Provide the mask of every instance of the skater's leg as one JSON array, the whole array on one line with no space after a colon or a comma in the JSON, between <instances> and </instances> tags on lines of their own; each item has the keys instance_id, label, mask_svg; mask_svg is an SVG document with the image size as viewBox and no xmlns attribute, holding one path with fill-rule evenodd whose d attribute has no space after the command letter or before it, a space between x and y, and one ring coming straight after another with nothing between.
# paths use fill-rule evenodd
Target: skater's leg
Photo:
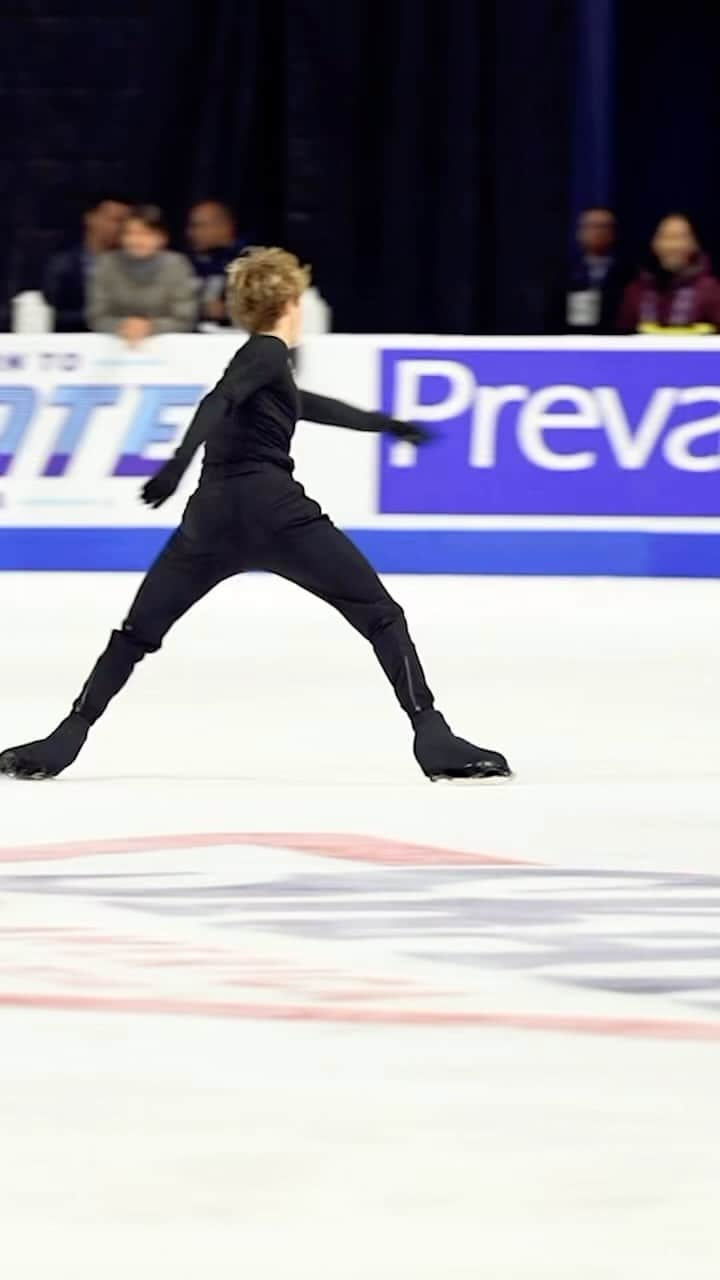
<instances>
[{"instance_id":1,"label":"skater's leg","mask_svg":"<svg viewBox=\"0 0 720 1280\"><path fill-rule=\"evenodd\" d=\"M326 517L319 518L293 529L291 535L276 537L264 567L303 588L337 609L357 631L372 643L379 662L394 689L399 703L413 722L423 712L433 708L433 698L401 608L389 594L370 564L349 539L332 525Z\"/></svg>"},{"instance_id":2,"label":"skater's leg","mask_svg":"<svg viewBox=\"0 0 720 1280\"><path fill-rule=\"evenodd\" d=\"M316 517L275 538L265 567L302 587L336 608L373 646L377 657L415 731L414 753L421 769L430 778L507 776L510 771L505 757L456 737L437 710L402 610L385 589L374 569L349 539L332 525L326 517Z\"/></svg>"},{"instance_id":3,"label":"skater's leg","mask_svg":"<svg viewBox=\"0 0 720 1280\"><path fill-rule=\"evenodd\" d=\"M198 549L179 530L172 537L145 577L122 629L113 632L106 650L100 657L68 716L48 738L4 751L0 755L0 774L22 778L44 778L56 776L76 760L90 728L103 713L112 697L122 689L136 665L146 654L156 652L171 626L218 583L236 571L226 560Z\"/></svg>"},{"instance_id":4,"label":"skater's leg","mask_svg":"<svg viewBox=\"0 0 720 1280\"><path fill-rule=\"evenodd\" d=\"M120 629L113 632L106 650L100 657L73 706L73 711L80 714L91 726L103 714L109 702L124 686L138 662L147 655L157 652L171 627L217 584L237 571L237 567L216 554L199 549L179 530L170 540L142 582L125 621Z\"/></svg>"}]
</instances>

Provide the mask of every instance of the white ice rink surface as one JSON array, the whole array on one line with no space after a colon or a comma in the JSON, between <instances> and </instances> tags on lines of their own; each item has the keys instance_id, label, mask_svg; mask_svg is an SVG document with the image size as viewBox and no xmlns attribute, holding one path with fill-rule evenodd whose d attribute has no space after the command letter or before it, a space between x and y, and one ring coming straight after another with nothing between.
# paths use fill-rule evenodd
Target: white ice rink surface
<instances>
[{"instance_id":1,"label":"white ice rink surface","mask_svg":"<svg viewBox=\"0 0 720 1280\"><path fill-rule=\"evenodd\" d=\"M278 581L251 578L223 586L173 631L162 654L145 662L66 777L49 784L0 783L0 1266L3 1280L446 1280L718 1280L720 1249L720 584L687 582L398 579L389 583L404 604L439 702L458 731L507 752L518 776L511 784L465 788L427 784L411 759L409 731L365 645L323 607ZM46 733L62 715L135 588L134 577L0 575L0 746Z\"/></svg>"}]
</instances>

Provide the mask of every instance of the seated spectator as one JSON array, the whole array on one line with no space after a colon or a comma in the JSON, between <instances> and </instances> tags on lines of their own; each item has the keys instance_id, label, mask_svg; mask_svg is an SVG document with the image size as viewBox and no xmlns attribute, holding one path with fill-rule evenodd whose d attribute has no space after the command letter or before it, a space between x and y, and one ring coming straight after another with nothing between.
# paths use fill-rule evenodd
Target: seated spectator
<instances>
[{"instance_id":1,"label":"seated spectator","mask_svg":"<svg viewBox=\"0 0 720 1280\"><path fill-rule=\"evenodd\" d=\"M226 268L239 254L247 243L247 238L238 237L233 214L224 203L209 200L197 203L189 211L186 235L190 250L189 257L200 284L200 320L210 324L230 325L225 302Z\"/></svg>"},{"instance_id":2,"label":"seated spectator","mask_svg":"<svg viewBox=\"0 0 720 1280\"><path fill-rule=\"evenodd\" d=\"M186 332L193 328L197 312L197 283L185 255L166 251L168 233L162 212L152 204L131 208L123 229L121 250L102 255L98 260L90 282L88 312L89 327L96 332L115 334L133 345L154 334Z\"/></svg>"},{"instance_id":3,"label":"seated spectator","mask_svg":"<svg viewBox=\"0 0 720 1280\"><path fill-rule=\"evenodd\" d=\"M561 303L563 316L557 315L555 327L562 332L577 334L601 334L614 332L618 306L622 295L623 273L618 259L616 221L614 213L607 208L593 207L580 213L576 229L576 250L566 282Z\"/></svg>"},{"instance_id":4,"label":"seated spectator","mask_svg":"<svg viewBox=\"0 0 720 1280\"><path fill-rule=\"evenodd\" d=\"M620 333L650 333L666 330L678 330L710 333L720 328L720 285L711 273L708 259L702 252L690 220L681 215L668 215L660 222L653 237L651 263L625 291L618 323Z\"/></svg>"},{"instance_id":5,"label":"seated spectator","mask_svg":"<svg viewBox=\"0 0 720 1280\"><path fill-rule=\"evenodd\" d=\"M129 206L125 201L113 195L104 195L88 202L83 213L84 233L82 243L70 249L53 254L46 264L42 288L46 301L55 310L54 327L58 332L82 332L87 330L86 315L88 282L93 270L97 255L117 249Z\"/></svg>"}]
</instances>

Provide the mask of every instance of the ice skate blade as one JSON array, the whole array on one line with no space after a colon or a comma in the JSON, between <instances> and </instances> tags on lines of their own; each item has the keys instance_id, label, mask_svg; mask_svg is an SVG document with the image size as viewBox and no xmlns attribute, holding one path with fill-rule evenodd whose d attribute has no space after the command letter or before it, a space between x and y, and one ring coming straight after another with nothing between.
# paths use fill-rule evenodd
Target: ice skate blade
<instances>
[{"instance_id":1,"label":"ice skate blade","mask_svg":"<svg viewBox=\"0 0 720 1280\"><path fill-rule=\"evenodd\" d=\"M515 776L511 770L500 770L492 768L484 771L475 769L460 770L426 775L431 782L440 782L459 783L464 785L475 784L487 785L507 782Z\"/></svg>"}]
</instances>

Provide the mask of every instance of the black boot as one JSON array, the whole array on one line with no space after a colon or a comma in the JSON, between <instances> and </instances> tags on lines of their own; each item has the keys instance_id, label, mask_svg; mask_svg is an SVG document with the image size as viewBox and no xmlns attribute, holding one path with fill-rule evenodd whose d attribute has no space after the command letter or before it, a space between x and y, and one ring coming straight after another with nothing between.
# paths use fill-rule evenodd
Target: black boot
<instances>
[{"instance_id":1,"label":"black boot","mask_svg":"<svg viewBox=\"0 0 720 1280\"><path fill-rule=\"evenodd\" d=\"M414 720L415 735L414 748L415 757L425 775L433 781L440 779L481 779L511 776L511 770L505 757L499 753L475 745L453 734L442 715L437 710L428 710L420 713Z\"/></svg>"},{"instance_id":2,"label":"black boot","mask_svg":"<svg viewBox=\"0 0 720 1280\"><path fill-rule=\"evenodd\" d=\"M73 712L45 739L11 748L0 753L0 775L27 780L40 780L57 776L76 760L87 737L90 726L81 716Z\"/></svg>"}]
</instances>

